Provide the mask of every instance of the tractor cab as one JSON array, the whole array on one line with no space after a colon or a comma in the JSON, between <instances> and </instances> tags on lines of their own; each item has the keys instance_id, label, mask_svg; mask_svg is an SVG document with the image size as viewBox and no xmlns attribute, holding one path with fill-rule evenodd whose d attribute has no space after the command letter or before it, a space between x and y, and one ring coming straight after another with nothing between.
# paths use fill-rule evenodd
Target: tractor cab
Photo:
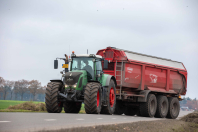
<instances>
[{"instance_id":1,"label":"tractor cab","mask_svg":"<svg viewBox=\"0 0 198 132\"><path fill-rule=\"evenodd\" d=\"M101 76L103 72L102 65L101 66L101 61L105 60L99 55L93 55L95 54L86 55L88 54L78 55L72 54L70 61L71 62L70 67L70 72L73 72L86 71L87 76L87 80L90 81L99 81L99 79ZM109 63L105 64L108 65L108 64Z\"/></svg>"}]
</instances>

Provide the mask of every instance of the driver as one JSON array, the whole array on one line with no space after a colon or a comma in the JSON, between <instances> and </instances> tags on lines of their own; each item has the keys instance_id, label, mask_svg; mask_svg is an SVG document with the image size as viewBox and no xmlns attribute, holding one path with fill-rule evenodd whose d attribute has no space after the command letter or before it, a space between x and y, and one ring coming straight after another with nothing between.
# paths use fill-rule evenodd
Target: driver
<instances>
[{"instance_id":1,"label":"driver","mask_svg":"<svg viewBox=\"0 0 198 132\"><path fill-rule=\"evenodd\" d=\"M89 64L88 66L88 61L86 60L84 60L84 63L87 65L82 69L84 69L89 73L92 75L93 70L91 66Z\"/></svg>"}]
</instances>

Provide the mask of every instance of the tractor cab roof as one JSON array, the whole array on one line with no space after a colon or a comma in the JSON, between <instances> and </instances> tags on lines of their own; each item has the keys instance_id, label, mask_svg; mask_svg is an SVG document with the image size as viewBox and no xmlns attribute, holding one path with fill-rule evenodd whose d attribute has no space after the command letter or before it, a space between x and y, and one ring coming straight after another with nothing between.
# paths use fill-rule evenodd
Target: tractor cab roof
<instances>
[{"instance_id":1,"label":"tractor cab roof","mask_svg":"<svg viewBox=\"0 0 198 132\"><path fill-rule=\"evenodd\" d=\"M102 56L101 55L89 54L75 54L72 56L70 57L87 57L100 58L101 60Z\"/></svg>"}]
</instances>

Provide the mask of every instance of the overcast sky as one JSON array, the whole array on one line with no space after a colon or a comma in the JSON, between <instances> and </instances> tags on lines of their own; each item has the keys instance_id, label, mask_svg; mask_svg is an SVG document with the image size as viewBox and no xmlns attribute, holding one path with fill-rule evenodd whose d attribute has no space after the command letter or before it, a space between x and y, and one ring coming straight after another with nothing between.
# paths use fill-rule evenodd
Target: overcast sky
<instances>
[{"instance_id":1,"label":"overcast sky","mask_svg":"<svg viewBox=\"0 0 198 132\"><path fill-rule=\"evenodd\" d=\"M60 73L61 67L57 70L53 70L53 60L57 57L64 57L64 53L69 54L69 45L70 51L75 51L76 54L84 54L89 48L89 53L95 53L100 49L110 46L150 55L161 57L183 62L188 71L188 87L187 96L194 98L198 98L198 0L138 0L80 0L76 1L58 0L0 0L0 76L8 80L16 80L25 79L29 80L36 79L41 81L42 85L46 85L50 79L62 77Z\"/></svg>"}]
</instances>

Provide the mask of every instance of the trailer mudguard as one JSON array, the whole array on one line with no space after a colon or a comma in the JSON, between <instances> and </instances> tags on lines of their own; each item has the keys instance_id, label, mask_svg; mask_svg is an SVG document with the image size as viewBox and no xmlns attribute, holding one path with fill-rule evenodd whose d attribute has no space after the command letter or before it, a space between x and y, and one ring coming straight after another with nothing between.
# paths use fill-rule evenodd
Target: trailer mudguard
<instances>
[{"instance_id":1,"label":"trailer mudguard","mask_svg":"<svg viewBox=\"0 0 198 132\"><path fill-rule=\"evenodd\" d=\"M102 86L106 87L104 86L109 86L111 78L113 80L114 80L115 85L117 86L116 80L115 77L108 74L104 74L103 73L102 78L100 82L102 85Z\"/></svg>"},{"instance_id":2,"label":"trailer mudguard","mask_svg":"<svg viewBox=\"0 0 198 132\"><path fill-rule=\"evenodd\" d=\"M144 95L144 97L138 97L137 103L138 102L147 102L147 98L148 94L152 91L148 90L142 90L144 91L140 91L139 95Z\"/></svg>"}]
</instances>

